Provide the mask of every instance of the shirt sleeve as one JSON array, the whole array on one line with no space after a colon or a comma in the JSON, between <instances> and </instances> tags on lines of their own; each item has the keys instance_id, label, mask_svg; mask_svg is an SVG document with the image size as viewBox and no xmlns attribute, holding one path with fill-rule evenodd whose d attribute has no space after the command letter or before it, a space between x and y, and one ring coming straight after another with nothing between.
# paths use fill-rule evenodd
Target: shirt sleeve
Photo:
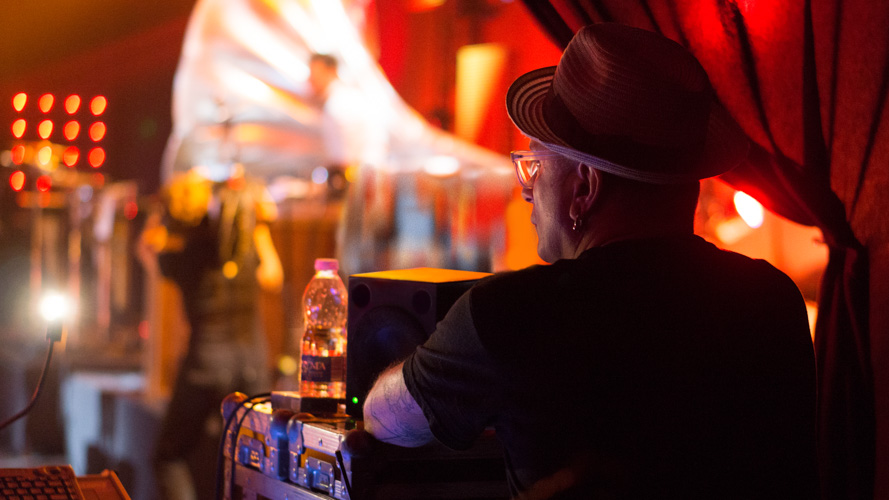
<instances>
[{"instance_id":1,"label":"shirt sleeve","mask_svg":"<svg viewBox=\"0 0 889 500\"><path fill-rule=\"evenodd\" d=\"M470 290L457 301L426 342L405 360L403 371L406 387L426 416L433 434L440 442L453 449L467 449L488 426L494 425L493 418L501 404L504 394L504 384L494 368L493 362L479 340L470 312Z\"/></svg>"}]
</instances>

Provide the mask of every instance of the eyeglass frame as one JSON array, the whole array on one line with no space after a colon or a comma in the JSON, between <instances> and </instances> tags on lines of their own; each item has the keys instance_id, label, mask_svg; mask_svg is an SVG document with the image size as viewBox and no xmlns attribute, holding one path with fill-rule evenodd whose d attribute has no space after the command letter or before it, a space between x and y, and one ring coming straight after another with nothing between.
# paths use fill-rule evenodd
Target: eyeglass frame
<instances>
[{"instance_id":1,"label":"eyeglass frame","mask_svg":"<svg viewBox=\"0 0 889 500\"><path fill-rule=\"evenodd\" d=\"M544 158L562 156L558 153L549 151L516 150L510 152L510 157L516 170L516 175L520 185L524 188L532 189L539 174L541 164L540 160ZM521 164L526 161L532 161L537 163L532 172ZM528 180L525 180L526 176Z\"/></svg>"}]
</instances>

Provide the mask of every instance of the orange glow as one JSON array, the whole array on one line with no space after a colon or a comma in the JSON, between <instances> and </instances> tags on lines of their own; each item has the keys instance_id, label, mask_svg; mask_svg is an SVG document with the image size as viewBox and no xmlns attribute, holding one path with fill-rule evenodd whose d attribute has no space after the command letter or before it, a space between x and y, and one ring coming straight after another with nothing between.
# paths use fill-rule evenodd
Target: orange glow
<instances>
[{"instance_id":1,"label":"orange glow","mask_svg":"<svg viewBox=\"0 0 889 500\"><path fill-rule=\"evenodd\" d=\"M63 156L63 163L69 167L73 167L77 162L79 158L80 153L78 147L70 146L64 151Z\"/></svg>"},{"instance_id":2,"label":"orange glow","mask_svg":"<svg viewBox=\"0 0 889 500\"><path fill-rule=\"evenodd\" d=\"M420 12L429 11L438 7L442 6L445 2L445 0L410 0L408 9L413 12Z\"/></svg>"},{"instance_id":3,"label":"orange glow","mask_svg":"<svg viewBox=\"0 0 889 500\"><path fill-rule=\"evenodd\" d=\"M486 115L485 110L489 109L491 101L496 98L497 87L507 62L507 52L504 47L496 44L478 44L461 47L457 53L457 76L456 91L455 134L472 142L477 141Z\"/></svg>"},{"instance_id":4,"label":"orange glow","mask_svg":"<svg viewBox=\"0 0 889 500\"><path fill-rule=\"evenodd\" d=\"M90 151L89 156L89 161L90 165L94 168L98 168L104 163L105 159L105 151L101 148L95 148Z\"/></svg>"},{"instance_id":5,"label":"orange glow","mask_svg":"<svg viewBox=\"0 0 889 500\"><path fill-rule=\"evenodd\" d=\"M13 97L13 107L17 112L21 112L24 108L27 102L27 94L23 92L20 92Z\"/></svg>"},{"instance_id":6,"label":"orange glow","mask_svg":"<svg viewBox=\"0 0 889 500\"><path fill-rule=\"evenodd\" d=\"M43 139L48 139L52 132L54 124L51 120L43 120L38 127L38 135Z\"/></svg>"},{"instance_id":7,"label":"orange glow","mask_svg":"<svg viewBox=\"0 0 889 500\"><path fill-rule=\"evenodd\" d=\"M37 204L42 208L48 208L52 201L52 195L48 192L39 192L37 199Z\"/></svg>"},{"instance_id":8,"label":"orange glow","mask_svg":"<svg viewBox=\"0 0 889 500\"><path fill-rule=\"evenodd\" d=\"M12 127L12 132L15 137L20 139L24 134L26 130L27 126L26 120L20 118L14 121Z\"/></svg>"},{"instance_id":9,"label":"orange glow","mask_svg":"<svg viewBox=\"0 0 889 500\"><path fill-rule=\"evenodd\" d=\"M534 264L543 264L544 262L536 252L538 239L535 226L530 223L532 205L524 201L521 196L521 191L517 186L513 191L512 196L507 205L505 213L506 237L506 248L504 258L504 264L509 269L521 269Z\"/></svg>"},{"instance_id":10,"label":"orange glow","mask_svg":"<svg viewBox=\"0 0 889 500\"><path fill-rule=\"evenodd\" d=\"M45 166L49 165L49 164L52 159L52 150L51 146L44 146L38 150L37 156L37 160L40 165Z\"/></svg>"},{"instance_id":11,"label":"orange glow","mask_svg":"<svg viewBox=\"0 0 889 500\"><path fill-rule=\"evenodd\" d=\"M65 104L65 108L68 114L73 114L77 112L80 106L81 102L81 98L77 95L71 95L66 99Z\"/></svg>"},{"instance_id":12,"label":"orange glow","mask_svg":"<svg viewBox=\"0 0 889 500\"><path fill-rule=\"evenodd\" d=\"M491 273L470 271L444 269L421 267L416 268L371 272L359 274L356 276L402 281L418 281L434 283L445 283L453 281L464 281L481 279L490 275Z\"/></svg>"},{"instance_id":13,"label":"orange glow","mask_svg":"<svg viewBox=\"0 0 889 500\"><path fill-rule=\"evenodd\" d=\"M105 183L105 178L103 174L99 173L95 173L92 177L92 181L91 183L94 187L99 188L103 187Z\"/></svg>"},{"instance_id":14,"label":"orange glow","mask_svg":"<svg viewBox=\"0 0 889 500\"><path fill-rule=\"evenodd\" d=\"M133 220L138 214L138 204L134 201L130 201L125 204L123 211L125 216L128 220Z\"/></svg>"},{"instance_id":15,"label":"orange glow","mask_svg":"<svg viewBox=\"0 0 889 500\"><path fill-rule=\"evenodd\" d=\"M89 133L90 137L94 142L98 142L104 138L106 130L106 125L102 122L95 122L90 126Z\"/></svg>"},{"instance_id":16,"label":"orange glow","mask_svg":"<svg viewBox=\"0 0 889 500\"><path fill-rule=\"evenodd\" d=\"M48 192L51 188L52 183L51 178L47 175L41 175L36 181L36 187L38 191L43 192Z\"/></svg>"},{"instance_id":17,"label":"orange glow","mask_svg":"<svg viewBox=\"0 0 889 500\"><path fill-rule=\"evenodd\" d=\"M70 121L65 125L64 130L64 135L67 140L72 141L76 139L79 134L80 126L78 122L74 121Z\"/></svg>"},{"instance_id":18,"label":"orange glow","mask_svg":"<svg viewBox=\"0 0 889 500\"><path fill-rule=\"evenodd\" d=\"M102 114L105 110L107 106L107 99L103 96L97 96L92 99L90 106L91 111L93 115L98 116Z\"/></svg>"},{"instance_id":19,"label":"orange glow","mask_svg":"<svg viewBox=\"0 0 889 500\"><path fill-rule=\"evenodd\" d=\"M19 170L12 173L9 178L9 183L11 188L15 191L21 191L24 187L26 177L24 172Z\"/></svg>"},{"instance_id":20,"label":"orange glow","mask_svg":"<svg viewBox=\"0 0 889 500\"><path fill-rule=\"evenodd\" d=\"M54 96L51 94L44 94L39 100L38 104L39 108L43 113L47 113L51 110L54 103Z\"/></svg>"},{"instance_id":21,"label":"orange glow","mask_svg":"<svg viewBox=\"0 0 889 500\"><path fill-rule=\"evenodd\" d=\"M751 228L758 228L764 223L764 210L761 204L752 197L741 191L737 191L734 196L734 205L739 215L746 224Z\"/></svg>"},{"instance_id":22,"label":"orange glow","mask_svg":"<svg viewBox=\"0 0 889 500\"><path fill-rule=\"evenodd\" d=\"M12 163L19 165L23 163L25 154L25 147L22 145L18 145L11 148Z\"/></svg>"}]
</instances>

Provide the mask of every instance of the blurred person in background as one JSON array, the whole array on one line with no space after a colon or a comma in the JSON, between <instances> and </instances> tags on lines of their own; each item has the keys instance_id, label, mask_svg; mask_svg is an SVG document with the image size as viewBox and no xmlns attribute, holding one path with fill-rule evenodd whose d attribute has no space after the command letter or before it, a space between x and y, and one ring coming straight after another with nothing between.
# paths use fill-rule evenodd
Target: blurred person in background
<instances>
[{"instance_id":1,"label":"blurred person in background","mask_svg":"<svg viewBox=\"0 0 889 500\"><path fill-rule=\"evenodd\" d=\"M225 396L236 391L253 394L269 390L270 371L258 307L260 290L279 290L283 281L283 270L267 225L276 217L277 209L262 183L247 178L236 164L230 178L222 182L212 182L195 169L175 177L166 185L163 194L164 210L149 217L141 237L142 247L155 257L160 273L174 282L181 291L183 307L189 328L187 348L178 371L154 451L154 463L158 489L163 499L193 499L197 496L187 461L210 423L219 419L220 404ZM205 458L215 464L215 456Z\"/></svg>"}]
</instances>

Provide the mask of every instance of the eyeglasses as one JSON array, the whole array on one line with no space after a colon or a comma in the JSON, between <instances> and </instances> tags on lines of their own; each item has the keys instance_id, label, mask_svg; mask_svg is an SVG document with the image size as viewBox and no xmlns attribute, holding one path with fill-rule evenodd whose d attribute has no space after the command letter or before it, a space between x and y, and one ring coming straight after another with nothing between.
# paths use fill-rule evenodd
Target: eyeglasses
<instances>
[{"instance_id":1,"label":"eyeglasses","mask_svg":"<svg viewBox=\"0 0 889 500\"><path fill-rule=\"evenodd\" d=\"M519 182L523 188L532 188L539 173L541 164L540 160L544 158L560 156L558 153L546 151L514 151L510 153L511 159L515 165L517 177Z\"/></svg>"}]
</instances>

